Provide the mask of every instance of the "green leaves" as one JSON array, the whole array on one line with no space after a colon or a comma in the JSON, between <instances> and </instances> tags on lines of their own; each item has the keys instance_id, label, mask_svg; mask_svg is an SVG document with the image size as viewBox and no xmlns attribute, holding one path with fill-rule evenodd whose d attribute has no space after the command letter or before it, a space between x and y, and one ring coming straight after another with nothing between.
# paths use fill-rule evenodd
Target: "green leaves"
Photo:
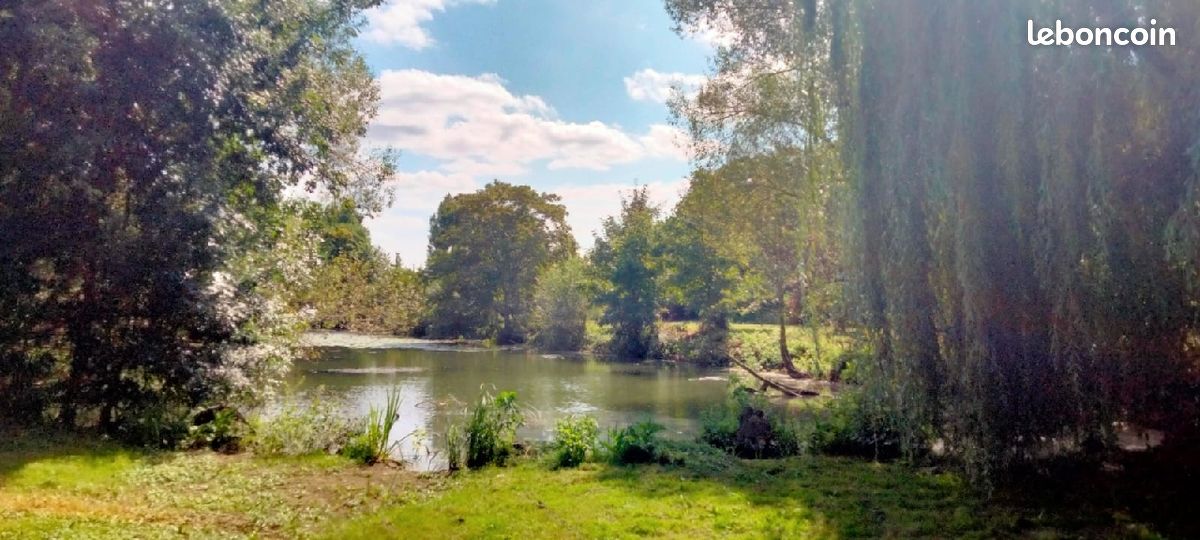
<instances>
[{"instance_id":1,"label":"green leaves","mask_svg":"<svg viewBox=\"0 0 1200 540\"><path fill-rule=\"evenodd\" d=\"M429 252L427 271L431 280L433 309L430 331L435 336L492 339L503 344L524 342L528 337L535 283L539 274L551 265L575 254L576 244L565 221L566 211L556 195L539 193L527 186L516 186L496 181L475 193L445 197L431 221Z\"/></svg>"},{"instance_id":2,"label":"green leaves","mask_svg":"<svg viewBox=\"0 0 1200 540\"><path fill-rule=\"evenodd\" d=\"M658 243L656 227L657 209L651 205L647 189L643 187L632 192L630 199L622 198L622 214L618 217L609 217L604 221L602 235L597 237L591 255L592 267L603 285L597 302L605 308L600 322L613 326L613 337L609 347L613 354L628 358L644 358L652 353L657 343L656 308L659 297L660 264L658 260Z\"/></svg>"}]
</instances>

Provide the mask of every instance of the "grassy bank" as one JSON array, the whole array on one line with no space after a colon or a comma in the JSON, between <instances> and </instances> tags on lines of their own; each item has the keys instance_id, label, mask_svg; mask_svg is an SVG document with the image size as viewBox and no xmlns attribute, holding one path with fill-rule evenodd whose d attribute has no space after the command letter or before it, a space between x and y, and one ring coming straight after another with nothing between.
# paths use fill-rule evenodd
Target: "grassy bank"
<instances>
[{"instance_id":1,"label":"grassy bank","mask_svg":"<svg viewBox=\"0 0 1200 540\"><path fill-rule=\"evenodd\" d=\"M447 538L506 537L517 538L732 537L773 538L904 537L924 536L991 537L1012 531L1017 518L1004 510L989 509L953 475L920 473L901 466L877 464L843 458L811 457L782 460L743 461L719 455L681 465L615 466L590 464L580 469L552 471L539 464L526 462L514 468L486 470L465 474L447 491L418 503L392 508L343 524L329 532L332 538L375 538L402 533L412 537Z\"/></svg>"},{"instance_id":2,"label":"grassy bank","mask_svg":"<svg viewBox=\"0 0 1200 540\"><path fill-rule=\"evenodd\" d=\"M577 469L553 469L544 458L524 458L514 466L454 474L419 474L383 466L363 467L338 457L264 458L219 455L209 452L144 452L68 436L15 437L0 443L0 538L601 538L660 537L827 538L1158 537L1122 509L1094 503L1112 500L1099 485L1069 482L1031 498L1017 494L985 498L955 473L841 457L807 456L776 460L743 461L698 444L678 444L673 450L675 464L626 466L589 463Z\"/></svg>"},{"instance_id":3,"label":"grassy bank","mask_svg":"<svg viewBox=\"0 0 1200 540\"><path fill-rule=\"evenodd\" d=\"M258 458L247 455L226 456L208 452L153 452L128 449L71 435L24 434L0 442L0 538L216 538L249 537L282 538L311 537L332 521L423 497L440 484L439 476L418 474L386 467L360 467L341 457L319 455L302 458Z\"/></svg>"}]
</instances>

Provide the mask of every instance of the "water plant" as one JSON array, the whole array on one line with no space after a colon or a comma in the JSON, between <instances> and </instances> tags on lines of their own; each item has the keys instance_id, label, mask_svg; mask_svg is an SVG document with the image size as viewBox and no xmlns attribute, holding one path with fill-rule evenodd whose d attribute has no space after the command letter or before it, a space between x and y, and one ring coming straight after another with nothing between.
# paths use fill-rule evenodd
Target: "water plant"
<instances>
[{"instance_id":1,"label":"water plant","mask_svg":"<svg viewBox=\"0 0 1200 540\"><path fill-rule=\"evenodd\" d=\"M322 453L337 453L354 434L355 427L339 413L337 403L330 399L322 387L304 400L289 396L282 400L277 411L271 414L259 414L250 418L251 435L249 439L249 448L258 455L274 455L295 456Z\"/></svg>"},{"instance_id":2,"label":"water plant","mask_svg":"<svg viewBox=\"0 0 1200 540\"><path fill-rule=\"evenodd\" d=\"M448 468L455 470L460 469L465 464L467 468L473 469L491 465L504 465L514 453L516 431L524 422L524 416L516 403L516 392L504 391L493 397L489 392L483 391L477 405L470 411L465 427L457 424L451 425L447 433L447 458Z\"/></svg>"},{"instance_id":3,"label":"water plant","mask_svg":"<svg viewBox=\"0 0 1200 540\"><path fill-rule=\"evenodd\" d=\"M595 418L588 416L573 416L560 419L556 422L554 439L552 445L554 453L554 462L557 467L575 467L583 463L596 448L598 431L598 425Z\"/></svg>"},{"instance_id":4,"label":"water plant","mask_svg":"<svg viewBox=\"0 0 1200 540\"><path fill-rule=\"evenodd\" d=\"M610 429L607 441L602 443L606 456L611 463L621 465L628 464L649 463L657 461L662 453L662 445L657 436L665 427L650 420L644 420L622 428Z\"/></svg>"},{"instance_id":5,"label":"water plant","mask_svg":"<svg viewBox=\"0 0 1200 540\"><path fill-rule=\"evenodd\" d=\"M394 425L398 418L399 408L402 400L400 391L398 387L393 387L387 391L385 404L382 409L372 405L360 432L351 439L342 452L346 457L369 465L390 459L393 449L400 441L390 441L390 434Z\"/></svg>"}]
</instances>

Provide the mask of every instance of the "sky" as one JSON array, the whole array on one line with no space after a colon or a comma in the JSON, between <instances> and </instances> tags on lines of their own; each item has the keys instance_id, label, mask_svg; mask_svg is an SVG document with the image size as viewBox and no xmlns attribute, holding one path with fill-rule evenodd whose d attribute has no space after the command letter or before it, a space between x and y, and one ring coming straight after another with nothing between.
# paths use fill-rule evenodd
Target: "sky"
<instances>
[{"instance_id":1,"label":"sky","mask_svg":"<svg viewBox=\"0 0 1200 540\"><path fill-rule=\"evenodd\" d=\"M714 44L703 35L685 38L676 35L661 3L654 0L391 0L367 13L367 23L357 43L380 84L382 98L379 113L368 131L366 147L389 147L399 152L398 172L391 182L396 197L393 206L366 223L376 245L389 254L399 254L407 267L425 263L429 219L445 195L476 191L494 179L559 194L568 210L568 222L583 249L589 248L602 219L619 211L621 194L638 185L647 185L655 202L668 211L684 189L690 168L681 132L671 125L666 102L674 85L686 91L701 83Z\"/></svg>"}]
</instances>

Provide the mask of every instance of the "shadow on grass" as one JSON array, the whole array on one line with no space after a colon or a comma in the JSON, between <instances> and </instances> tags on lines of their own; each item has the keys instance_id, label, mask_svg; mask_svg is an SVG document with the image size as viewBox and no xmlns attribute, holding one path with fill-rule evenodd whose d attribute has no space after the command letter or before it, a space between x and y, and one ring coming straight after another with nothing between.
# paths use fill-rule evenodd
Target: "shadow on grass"
<instances>
[{"instance_id":1,"label":"shadow on grass","mask_svg":"<svg viewBox=\"0 0 1200 540\"><path fill-rule=\"evenodd\" d=\"M1044 463L1036 470L1019 471L998 493L996 499L1004 504L1027 509L1026 515L1033 515L1035 510L1053 518L1059 527L1087 537L1142 536L1164 535L1169 538L1200 538L1200 512L1196 508L1200 486L1200 456L1195 449L1200 447L1200 441L1181 441L1174 445L1161 447L1150 451L1124 453L1103 464L1064 459Z\"/></svg>"},{"instance_id":2,"label":"shadow on grass","mask_svg":"<svg viewBox=\"0 0 1200 540\"><path fill-rule=\"evenodd\" d=\"M703 498L705 493L736 493L735 499L767 515L761 534L788 536L795 534L842 537L985 537L1006 536L1013 533L1016 517L1010 513L992 508L954 475L921 471L898 464L882 464L850 458L812 456L775 460L748 461L725 456L697 455L692 450L685 465L611 467L600 472L599 481L644 498L682 497Z\"/></svg>"},{"instance_id":3,"label":"shadow on grass","mask_svg":"<svg viewBox=\"0 0 1200 540\"><path fill-rule=\"evenodd\" d=\"M989 496L971 487L957 474L893 463L878 463L858 458L811 456L774 460L741 460L692 447L683 453L684 465L621 466L602 469L597 480L649 500L671 497L697 497L707 493L733 490L750 506L776 509L775 522L820 518L829 532L838 537L1009 537L1016 536L1109 538L1130 537L1200 538L1200 513L1195 508L1200 480L1200 456L1185 449L1197 446L1185 445L1177 449L1165 448L1152 452L1126 454L1109 467L1066 460L1042 465L1040 469L1015 475ZM802 508L806 511L789 513L789 508Z\"/></svg>"},{"instance_id":4,"label":"shadow on grass","mask_svg":"<svg viewBox=\"0 0 1200 540\"><path fill-rule=\"evenodd\" d=\"M84 482L89 480L104 481L125 466L138 462L156 462L162 458L162 453L149 450L130 448L102 438L99 434L90 432L75 432L45 428L0 428L0 488L6 487L31 466L40 468L36 478L29 478L25 480L46 485Z\"/></svg>"}]
</instances>

